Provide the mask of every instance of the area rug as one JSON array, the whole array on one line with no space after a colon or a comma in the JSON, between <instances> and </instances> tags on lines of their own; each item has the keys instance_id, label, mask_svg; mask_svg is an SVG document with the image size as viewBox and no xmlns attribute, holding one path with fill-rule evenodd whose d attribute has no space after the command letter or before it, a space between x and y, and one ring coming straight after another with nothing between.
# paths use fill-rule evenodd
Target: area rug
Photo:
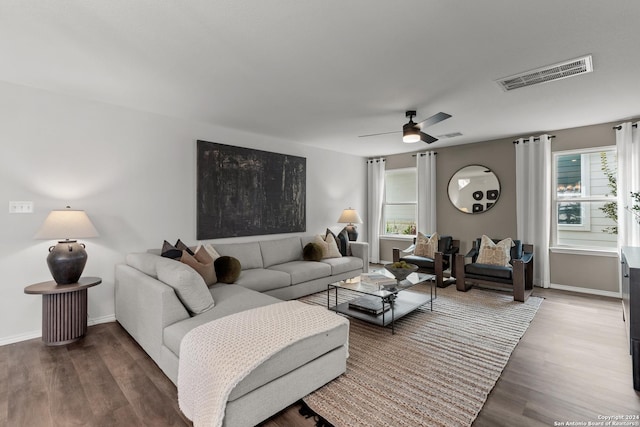
<instances>
[{"instance_id":1,"label":"area rug","mask_svg":"<svg viewBox=\"0 0 640 427\"><path fill-rule=\"evenodd\" d=\"M350 318L349 355L346 373L308 396L303 401L317 414L336 427L350 426L471 426L507 363L514 348L527 329L543 299L531 296L526 303L514 302L511 294L485 290L473 289L465 293L456 291L454 285L444 289L439 289L431 312L428 304L396 322L396 334L392 335L391 330ZM327 305L327 296L325 292L302 298L307 303ZM353 294L339 290L339 302L353 298ZM418 285L411 290L430 292L427 285Z\"/></svg>"}]
</instances>

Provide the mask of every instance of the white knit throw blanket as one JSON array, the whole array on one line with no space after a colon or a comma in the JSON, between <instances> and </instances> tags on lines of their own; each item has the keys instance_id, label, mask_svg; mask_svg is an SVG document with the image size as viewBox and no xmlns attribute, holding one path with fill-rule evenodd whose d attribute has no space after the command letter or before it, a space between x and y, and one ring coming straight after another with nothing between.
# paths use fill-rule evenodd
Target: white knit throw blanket
<instances>
[{"instance_id":1,"label":"white knit throw blanket","mask_svg":"<svg viewBox=\"0 0 640 427\"><path fill-rule=\"evenodd\" d=\"M224 418L226 403L230 394L236 385L262 363L281 350L297 341L332 329L342 324L348 324L348 320L322 307L310 305L296 301L286 301L237 313L206 323L188 332L181 342L178 379L178 390L179 406L186 417L193 421L195 426L221 426Z\"/></svg>"}]
</instances>

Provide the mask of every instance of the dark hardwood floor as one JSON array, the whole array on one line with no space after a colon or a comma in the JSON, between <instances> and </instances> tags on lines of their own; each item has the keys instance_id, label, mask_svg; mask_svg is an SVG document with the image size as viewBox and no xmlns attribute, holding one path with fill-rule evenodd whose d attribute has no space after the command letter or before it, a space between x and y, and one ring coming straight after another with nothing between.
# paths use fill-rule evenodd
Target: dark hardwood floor
<instances>
[{"instance_id":1,"label":"dark hardwood floor","mask_svg":"<svg viewBox=\"0 0 640 427\"><path fill-rule=\"evenodd\" d=\"M534 294L546 298L530 327L515 350L504 372L473 426L553 426L555 422L580 421L598 421L598 415L640 415L640 397L632 389L631 366L619 300L535 288ZM128 334L115 322L90 327L87 337L77 343L60 347L46 347L37 339L0 347L0 426L177 426L192 425L178 410L176 388ZM299 415L297 405L293 405L265 422L262 427L314 426L314 422Z\"/></svg>"}]
</instances>

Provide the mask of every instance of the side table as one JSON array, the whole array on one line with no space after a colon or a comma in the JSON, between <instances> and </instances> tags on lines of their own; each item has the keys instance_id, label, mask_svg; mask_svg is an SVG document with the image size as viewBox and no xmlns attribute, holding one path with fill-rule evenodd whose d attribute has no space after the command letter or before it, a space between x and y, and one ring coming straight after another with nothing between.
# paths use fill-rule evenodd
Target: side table
<instances>
[{"instance_id":1,"label":"side table","mask_svg":"<svg viewBox=\"0 0 640 427\"><path fill-rule=\"evenodd\" d=\"M77 341L85 335L87 330L87 288L101 284L101 278L95 277L82 277L77 283L61 285L53 281L42 282L28 286L23 290L27 294L39 294L43 295L42 306L42 341L49 346L55 346L68 344Z\"/></svg>"}]
</instances>

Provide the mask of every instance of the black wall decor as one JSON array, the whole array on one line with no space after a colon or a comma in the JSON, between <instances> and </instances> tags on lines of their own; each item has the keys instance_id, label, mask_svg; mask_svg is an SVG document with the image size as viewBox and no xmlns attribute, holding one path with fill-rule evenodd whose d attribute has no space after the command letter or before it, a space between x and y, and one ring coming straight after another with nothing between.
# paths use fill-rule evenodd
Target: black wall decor
<instances>
[{"instance_id":1,"label":"black wall decor","mask_svg":"<svg viewBox=\"0 0 640 427\"><path fill-rule=\"evenodd\" d=\"M218 238L306 231L306 158L197 140L197 240Z\"/></svg>"}]
</instances>

